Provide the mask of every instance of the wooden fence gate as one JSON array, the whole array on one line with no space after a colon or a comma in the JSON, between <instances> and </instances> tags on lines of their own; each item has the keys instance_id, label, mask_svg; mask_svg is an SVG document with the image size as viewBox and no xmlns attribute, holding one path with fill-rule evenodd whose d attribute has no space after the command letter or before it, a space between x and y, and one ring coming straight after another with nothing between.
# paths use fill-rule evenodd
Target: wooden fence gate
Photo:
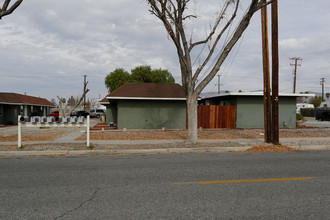
<instances>
[{"instance_id":1,"label":"wooden fence gate","mask_svg":"<svg viewBox=\"0 0 330 220\"><path fill-rule=\"evenodd\" d=\"M205 105L199 105L198 108L198 128L202 127L203 128L236 128L236 106L225 106Z\"/></svg>"}]
</instances>

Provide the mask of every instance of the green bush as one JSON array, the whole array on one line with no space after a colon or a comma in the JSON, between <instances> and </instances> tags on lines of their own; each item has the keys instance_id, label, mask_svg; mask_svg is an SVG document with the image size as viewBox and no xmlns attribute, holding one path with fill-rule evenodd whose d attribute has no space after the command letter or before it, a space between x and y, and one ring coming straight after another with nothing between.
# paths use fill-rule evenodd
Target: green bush
<instances>
[{"instance_id":1,"label":"green bush","mask_svg":"<svg viewBox=\"0 0 330 220\"><path fill-rule=\"evenodd\" d=\"M296 120L299 121L304 119L304 116L302 114L298 113L296 115Z\"/></svg>"},{"instance_id":2,"label":"green bush","mask_svg":"<svg viewBox=\"0 0 330 220\"><path fill-rule=\"evenodd\" d=\"M300 114L305 117L315 117L317 108L301 108L300 110Z\"/></svg>"}]
</instances>

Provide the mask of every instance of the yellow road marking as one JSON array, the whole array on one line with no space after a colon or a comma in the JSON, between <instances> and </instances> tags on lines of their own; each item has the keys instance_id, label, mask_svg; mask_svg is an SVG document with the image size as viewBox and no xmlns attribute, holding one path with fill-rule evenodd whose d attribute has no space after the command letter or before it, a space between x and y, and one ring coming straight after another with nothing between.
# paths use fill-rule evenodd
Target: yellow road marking
<instances>
[{"instance_id":1,"label":"yellow road marking","mask_svg":"<svg viewBox=\"0 0 330 220\"><path fill-rule=\"evenodd\" d=\"M174 183L172 183L177 185L190 184L214 184L231 183L245 183L262 182L267 182L284 181L294 181L305 180L315 178L313 177L296 177L294 178L279 178L261 179L255 179L237 180L231 180L213 181L209 181L191 182Z\"/></svg>"}]
</instances>

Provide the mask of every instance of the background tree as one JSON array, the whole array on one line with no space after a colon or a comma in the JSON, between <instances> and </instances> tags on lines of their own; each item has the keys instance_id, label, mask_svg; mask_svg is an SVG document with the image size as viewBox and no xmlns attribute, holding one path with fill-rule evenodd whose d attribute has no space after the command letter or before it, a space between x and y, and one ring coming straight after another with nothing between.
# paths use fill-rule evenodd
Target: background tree
<instances>
[{"instance_id":1,"label":"background tree","mask_svg":"<svg viewBox=\"0 0 330 220\"><path fill-rule=\"evenodd\" d=\"M16 0L16 2L9 7L11 0L4 0L2 7L0 9L0 19L5 16L10 14L24 1L22 0Z\"/></svg>"},{"instance_id":2,"label":"background tree","mask_svg":"<svg viewBox=\"0 0 330 220\"><path fill-rule=\"evenodd\" d=\"M321 107L320 106L322 102L322 97L320 96L321 97L314 96L316 97L311 98L309 102L309 103L314 105L315 108Z\"/></svg>"},{"instance_id":3,"label":"background tree","mask_svg":"<svg viewBox=\"0 0 330 220\"><path fill-rule=\"evenodd\" d=\"M158 69L154 69L153 71L152 69L152 78L153 80L151 81L158 83L175 83L175 80L171 73L167 70Z\"/></svg>"},{"instance_id":4,"label":"background tree","mask_svg":"<svg viewBox=\"0 0 330 220\"><path fill-rule=\"evenodd\" d=\"M113 91L118 88L126 82L129 82L130 80L130 74L125 70L121 68L117 68L119 69L116 69L108 75L106 76L105 80L105 84L109 92L109 93Z\"/></svg>"},{"instance_id":5,"label":"background tree","mask_svg":"<svg viewBox=\"0 0 330 220\"><path fill-rule=\"evenodd\" d=\"M139 66L131 70L131 80L132 82L159 83L175 83L175 81L172 75L168 70L156 69L151 69L151 67L149 66Z\"/></svg>"},{"instance_id":6,"label":"background tree","mask_svg":"<svg viewBox=\"0 0 330 220\"><path fill-rule=\"evenodd\" d=\"M329 100L330 96L330 93L326 93L326 96Z\"/></svg>"},{"instance_id":7,"label":"background tree","mask_svg":"<svg viewBox=\"0 0 330 220\"><path fill-rule=\"evenodd\" d=\"M153 69L149 66L138 66L131 70L131 74L129 73L125 70L121 68L119 68L110 73L110 74L106 76L105 80L105 84L108 89L109 93L120 87L122 85L127 82L161 83L175 83L175 81L171 73L167 70L157 69Z\"/></svg>"},{"instance_id":8,"label":"background tree","mask_svg":"<svg viewBox=\"0 0 330 220\"><path fill-rule=\"evenodd\" d=\"M131 73L130 78L131 82L143 82L148 83L152 82L152 71L150 66L138 66L131 70Z\"/></svg>"},{"instance_id":9,"label":"background tree","mask_svg":"<svg viewBox=\"0 0 330 220\"><path fill-rule=\"evenodd\" d=\"M254 13L275 0L250 0L249 6L242 18L237 18L238 24L232 34L226 34L234 23L241 0L226 0L221 10L217 16L214 23L210 28L210 30L203 39L194 40L191 32L185 31L189 21L198 17L196 15L186 14L190 0L146 0L150 7L150 12L161 20L170 38L175 45L179 61L181 72L182 82L185 92L187 102L188 122L188 135L187 140L193 143L197 142L197 98L201 92L214 77L234 46L241 37L243 33L247 28ZM196 58L200 60L199 66L193 68L193 63ZM208 52L203 55L203 50L199 46L209 48ZM198 57L193 58L192 57L193 54L199 54ZM223 42L222 46L217 45L219 42ZM193 50L199 47L199 51ZM222 39L230 36L229 39Z\"/></svg>"},{"instance_id":10,"label":"background tree","mask_svg":"<svg viewBox=\"0 0 330 220\"><path fill-rule=\"evenodd\" d=\"M69 97L69 98L67 102L67 105L72 107L76 104L78 99L77 99L73 96Z\"/></svg>"}]
</instances>

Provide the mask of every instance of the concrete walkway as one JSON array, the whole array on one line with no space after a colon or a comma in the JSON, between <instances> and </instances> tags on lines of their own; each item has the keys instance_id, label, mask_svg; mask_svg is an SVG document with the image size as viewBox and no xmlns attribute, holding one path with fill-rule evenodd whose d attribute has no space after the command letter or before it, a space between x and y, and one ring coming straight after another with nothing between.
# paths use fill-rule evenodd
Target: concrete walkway
<instances>
[{"instance_id":1,"label":"concrete walkway","mask_svg":"<svg viewBox=\"0 0 330 220\"><path fill-rule=\"evenodd\" d=\"M187 144L188 147L172 146L176 144L184 144L186 140L104 140L90 140L90 145L116 146L116 149L106 150L88 150L86 144L86 140L82 141L76 141L75 139L81 136L86 130L86 128L81 127L68 134L53 141L30 141L22 142L23 145L60 145L71 144L80 145L83 147L78 150L55 150L49 150L31 151L27 150L7 151L0 151L0 157L13 156L15 157L20 156L39 156L60 155L64 156L83 155L116 155L139 154L182 153L220 152L227 152L244 151L256 145L266 145L263 139L199 139L199 144L208 143L215 143L220 145L220 147L207 147ZM292 147L304 150L330 150L330 137L317 137L313 138L280 138L281 145ZM133 149L133 145L149 145L148 149ZM17 145L17 142L0 142L0 146ZM91 128L99 122L96 120L91 121ZM231 143L235 146L235 142L238 147L233 147L226 145L226 144ZM164 145L160 147L155 145ZM128 146L132 146L131 150Z\"/></svg>"},{"instance_id":2,"label":"concrete walkway","mask_svg":"<svg viewBox=\"0 0 330 220\"><path fill-rule=\"evenodd\" d=\"M83 150L60 150L26 151L0 151L0 157L10 157L33 156L64 156L109 155L133 155L160 154L183 153L199 153L212 152L216 153L244 151L256 145L265 145L263 139L201 139L198 143L239 143L240 147L186 147L178 148L174 147L164 148L158 148L158 147L146 149L120 149L122 148L107 150L89 150L86 148ZM330 137L324 138L282 138L281 141L282 145L297 148L303 150L330 150ZM167 144L184 143L184 140L93 140L90 144L109 145L148 145ZM35 141L28 142L24 142L25 145L32 144L86 144L86 141L74 141L73 138L66 138L64 137L52 142L51 141L33 142ZM2 142L0 145L14 145L18 142ZM72 133L78 135L79 129ZM313 142L318 144L312 144Z\"/></svg>"}]
</instances>

